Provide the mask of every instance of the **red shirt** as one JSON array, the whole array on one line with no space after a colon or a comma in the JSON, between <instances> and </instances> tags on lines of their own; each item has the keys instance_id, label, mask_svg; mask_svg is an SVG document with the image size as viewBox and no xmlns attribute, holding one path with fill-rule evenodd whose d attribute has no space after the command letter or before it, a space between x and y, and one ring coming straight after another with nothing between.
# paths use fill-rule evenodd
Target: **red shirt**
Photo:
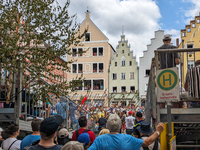
<instances>
[{"instance_id":1,"label":"red shirt","mask_svg":"<svg viewBox=\"0 0 200 150\"><path fill-rule=\"evenodd\" d=\"M89 130L87 133L89 134L90 141L90 145L92 145L92 143L93 143L95 139L95 135L94 132ZM76 133L77 132L73 132L72 139L71 141L76 141L77 140ZM79 129L79 135L83 133L85 130L86 129Z\"/></svg>"}]
</instances>

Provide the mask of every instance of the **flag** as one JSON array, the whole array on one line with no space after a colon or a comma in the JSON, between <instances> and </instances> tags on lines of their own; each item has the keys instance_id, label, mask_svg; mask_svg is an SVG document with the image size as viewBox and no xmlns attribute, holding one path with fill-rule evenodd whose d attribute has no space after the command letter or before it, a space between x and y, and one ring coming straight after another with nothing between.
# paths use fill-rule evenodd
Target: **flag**
<instances>
[{"instance_id":1,"label":"flag","mask_svg":"<svg viewBox=\"0 0 200 150\"><path fill-rule=\"evenodd\" d=\"M83 100L82 99L81 105L83 105L83 104L87 99L87 94Z\"/></svg>"}]
</instances>

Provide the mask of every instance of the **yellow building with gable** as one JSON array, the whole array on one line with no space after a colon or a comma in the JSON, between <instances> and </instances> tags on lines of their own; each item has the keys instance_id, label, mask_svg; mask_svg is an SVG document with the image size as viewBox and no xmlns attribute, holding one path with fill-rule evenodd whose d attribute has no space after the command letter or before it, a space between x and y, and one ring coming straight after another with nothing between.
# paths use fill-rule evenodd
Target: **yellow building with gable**
<instances>
[{"instance_id":1,"label":"yellow building with gable","mask_svg":"<svg viewBox=\"0 0 200 150\"><path fill-rule=\"evenodd\" d=\"M181 43L179 47L180 48L199 48L200 46L200 14L199 12L199 16L195 16L195 19L190 21L190 24L185 26L185 29L182 29L181 32ZM182 71L182 82L184 86L187 70L193 67L194 67L195 61L200 59L200 52L196 52L194 53L191 49L191 52L186 53L181 53Z\"/></svg>"}]
</instances>

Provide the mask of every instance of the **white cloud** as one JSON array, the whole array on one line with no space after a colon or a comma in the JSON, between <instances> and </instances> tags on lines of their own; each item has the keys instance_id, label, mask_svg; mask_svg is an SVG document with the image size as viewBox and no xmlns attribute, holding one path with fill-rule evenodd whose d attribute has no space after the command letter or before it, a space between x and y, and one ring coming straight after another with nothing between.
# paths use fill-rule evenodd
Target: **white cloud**
<instances>
[{"instance_id":1,"label":"white cloud","mask_svg":"<svg viewBox=\"0 0 200 150\"><path fill-rule=\"evenodd\" d=\"M159 9L154 0L128 0L124 1L116 0L70 0L69 12L71 15L77 13L77 18L80 23L85 19L85 13L88 7L90 12L91 12L90 16L93 21L102 31L109 39L109 41L115 49L122 33L122 26L124 26L124 33L127 39L131 45L131 48L137 56L137 58L142 56L142 51L146 50L146 45L150 43L150 39L154 37L154 31L158 30L161 26L157 23L161 16ZM63 0L57 0L61 3L64 3Z\"/></svg>"}]
</instances>

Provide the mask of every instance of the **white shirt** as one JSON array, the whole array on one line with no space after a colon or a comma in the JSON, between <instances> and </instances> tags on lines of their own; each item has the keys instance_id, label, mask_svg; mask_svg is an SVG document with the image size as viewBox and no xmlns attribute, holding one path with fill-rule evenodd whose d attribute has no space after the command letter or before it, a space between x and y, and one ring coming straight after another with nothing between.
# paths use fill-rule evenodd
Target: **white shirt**
<instances>
[{"instance_id":1,"label":"white shirt","mask_svg":"<svg viewBox=\"0 0 200 150\"><path fill-rule=\"evenodd\" d=\"M135 117L131 116L129 116L125 118L126 126L127 129L133 129L134 125Z\"/></svg>"},{"instance_id":2,"label":"white shirt","mask_svg":"<svg viewBox=\"0 0 200 150\"><path fill-rule=\"evenodd\" d=\"M156 142L154 142L148 146L149 150L153 150L154 144ZM158 150L160 150L160 143L158 141ZM145 140L149 137L142 137L143 140ZM142 146L140 150L143 150Z\"/></svg>"},{"instance_id":3,"label":"white shirt","mask_svg":"<svg viewBox=\"0 0 200 150\"><path fill-rule=\"evenodd\" d=\"M1 148L4 150L8 150L9 146L10 147L10 150L20 150L20 148L21 140L18 140L15 138L10 138L6 139L6 140L2 142ZM11 147L10 146L14 141L15 141L15 142ZM14 140L16 140L18 141L16 141Z\"/></svg>"}]
</instances>

